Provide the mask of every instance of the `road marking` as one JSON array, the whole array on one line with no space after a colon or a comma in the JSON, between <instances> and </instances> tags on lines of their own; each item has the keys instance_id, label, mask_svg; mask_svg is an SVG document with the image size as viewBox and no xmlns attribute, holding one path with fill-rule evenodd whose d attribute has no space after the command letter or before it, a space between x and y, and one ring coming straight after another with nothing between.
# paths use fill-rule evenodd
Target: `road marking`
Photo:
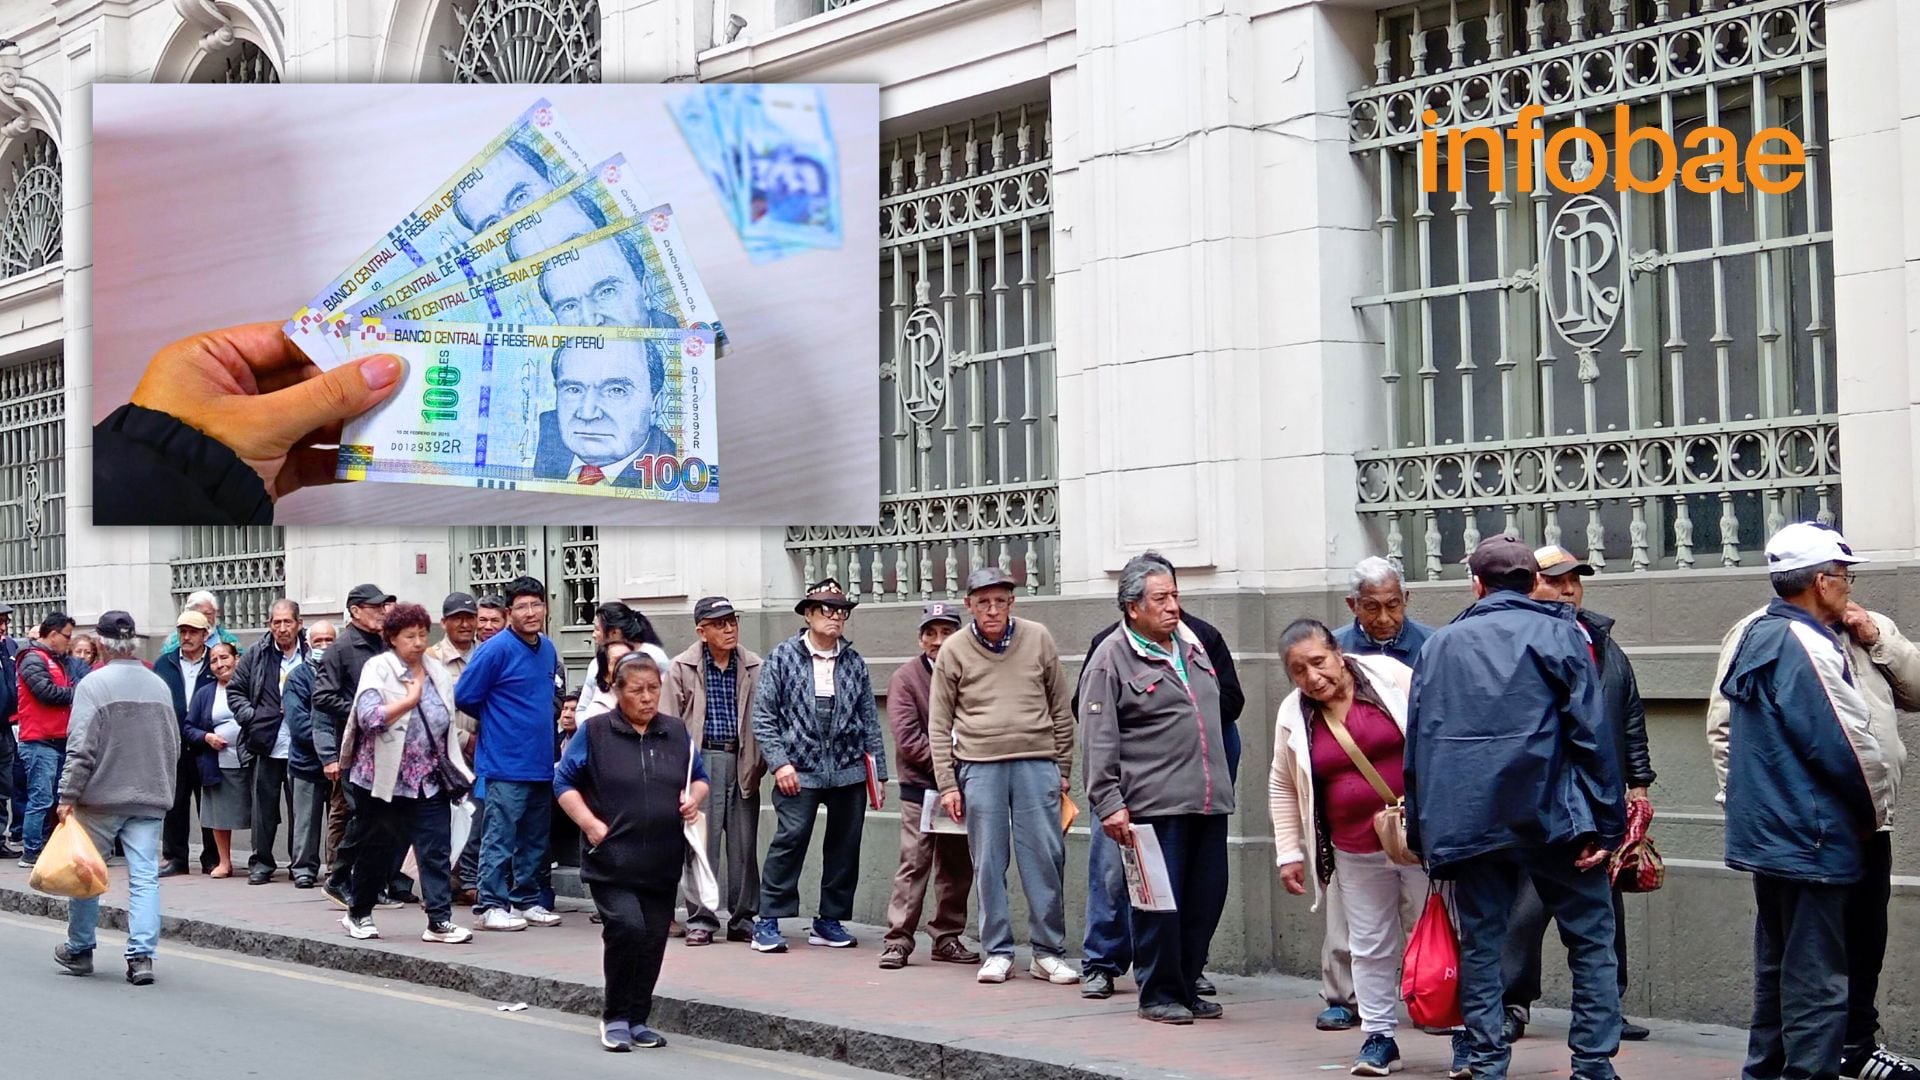
<instances>
[{"instance_id":1,"label":"road marking","mask_svg":"<svg viewBox=\"0 0 1920 1080\"><path fill-rule=\"evenodd\" d=\"M389 998L465 1012L492 1019L539 1026L576 1035L598 1036L598 1026L570 1023L528 1013L502 1013L494 1005L453 1001L379 985L226 957L196 947L172 944L169 954L186 959L298 981L326 985L363 993L371 992ZM738 1065L764 1069L810 1080L845 1080L843 1075L822 1072L777 1060L773 1061L696 1046L675 1043L670 1049ZM0 913L0 924L65 937L65 927L46 919L24 919Z\"/></svg>"}]
</instances>

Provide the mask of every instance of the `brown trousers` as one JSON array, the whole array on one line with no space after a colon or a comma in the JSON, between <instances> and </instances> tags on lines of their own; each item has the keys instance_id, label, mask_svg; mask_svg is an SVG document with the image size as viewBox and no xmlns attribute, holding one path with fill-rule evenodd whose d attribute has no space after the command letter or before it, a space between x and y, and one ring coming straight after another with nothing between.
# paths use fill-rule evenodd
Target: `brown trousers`
<instances>
[{"instance_id":1,"label":"brown trousers","mask_svg":"<svg viewBox=\"0 0 1920 1080\"><path fill-rule=\"evenodd\" d=\"M956 834L924 835L920 832L921 804L901 800L900 864L895 876L887 913L889 929L883 941L901 945L911 955L930 878L935 896L933 917L926 922L926 930L935 943L963 933L967 924L969 895L973 872L967 836ZM938 799L937 792L929 791L925 798Z\"/></svg>"},{"instance_id":2,"label":"brown trousers","mask_svg":"<svg viewBox=\"0 0 1920 1080\"><path fill-rule=\"evenodd\" d=\"M331 875L337 850L344 837L351 814L351 809L345 798L344 783L339 780L329 781L329 808L323 850L323 859Z\"/></svg>"}]
</instances>

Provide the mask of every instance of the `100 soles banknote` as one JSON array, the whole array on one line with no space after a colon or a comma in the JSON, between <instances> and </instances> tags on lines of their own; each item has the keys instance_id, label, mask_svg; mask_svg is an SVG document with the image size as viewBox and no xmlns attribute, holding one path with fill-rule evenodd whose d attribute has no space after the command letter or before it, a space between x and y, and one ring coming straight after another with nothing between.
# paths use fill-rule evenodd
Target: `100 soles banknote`
<instances>
[{"instance_id":1,"label":"100 soles banknote","mask_svg":"<svg viewBox=\"0 0 1920 1080\"><path fill-rule=\"evenodd\" d=\"M428 322L367 317L342 335L318 324L294 325L289 336L323 367L378 353L398 354L407 365L401 388L386 402L347 424L341 439L338 478L693 502L718 500L717 430L715 424L714 333L706 329Z\"/></svg>"}]
</instances>

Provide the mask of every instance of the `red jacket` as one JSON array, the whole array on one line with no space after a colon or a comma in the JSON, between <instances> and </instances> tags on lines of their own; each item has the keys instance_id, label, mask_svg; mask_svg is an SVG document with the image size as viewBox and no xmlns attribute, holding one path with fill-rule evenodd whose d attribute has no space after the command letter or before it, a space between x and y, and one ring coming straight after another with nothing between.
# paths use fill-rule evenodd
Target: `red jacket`
<instances>
[{"instance_id":1,"label":"red jacket","mask_svg":"<svg viewBox=\"0 0 1920 1080\"><path fill-rule=\"evenodd\" d=\"M16 718L19 724L18 738L24 742L64 740L67 736L73 693L69 671L63 659L55 655L38 643L34 643L20 654L17 665L17 705Z\"/></svg>"}]
</instances>

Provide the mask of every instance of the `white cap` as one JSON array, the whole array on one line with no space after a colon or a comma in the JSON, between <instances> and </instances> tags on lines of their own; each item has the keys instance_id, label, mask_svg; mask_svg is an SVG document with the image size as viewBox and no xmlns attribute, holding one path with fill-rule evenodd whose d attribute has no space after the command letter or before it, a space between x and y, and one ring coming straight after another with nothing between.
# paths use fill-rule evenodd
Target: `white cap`
<instances>
[{"instance_id":1,"label":"white cap","mask_svg":"<svg viewBox=\"0 0 1920 1080\"><path fill-rule=\"evenodd\" d=\"M1769 573L1780 573L1838 562L1850 564L1868 562L1866 558L1856 555L1840 533L1829 526L1813 522L1798 522L1783 527L1766 543L1765 552Z\"/></svg>"}]
</instances>

